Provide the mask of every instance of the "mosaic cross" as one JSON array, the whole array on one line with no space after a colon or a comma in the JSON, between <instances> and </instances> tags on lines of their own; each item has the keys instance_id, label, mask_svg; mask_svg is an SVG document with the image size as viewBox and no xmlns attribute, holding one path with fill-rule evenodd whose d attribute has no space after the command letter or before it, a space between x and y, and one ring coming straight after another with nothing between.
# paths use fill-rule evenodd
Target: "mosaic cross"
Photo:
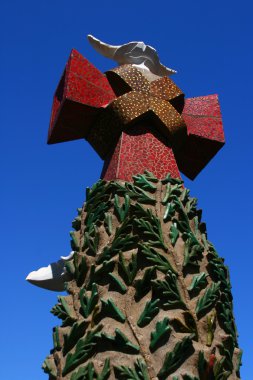
<instances>
[{"instance_id":1,"label":"mosaic cross","mask_svg":"<svg viewBox=\"0 0 253 380\"><path fill-rule=\"evenodd\" d=\"M133 175L142 173L146 170L153 173L157 178L164 178L169 172L172 177L179 178L181 172L193 180L224 144L224 137L220 109L217 95L212 95L185 99L183 93L169 77L148 74L131 64L122 65L103 74L96 68L76 50L72 50L64 72L54 96L48 139L49 144L84 138L89 142L104 161L104 166L100 177L106 180L122 180L131 181Z\"/></svg>"}]
</instances>

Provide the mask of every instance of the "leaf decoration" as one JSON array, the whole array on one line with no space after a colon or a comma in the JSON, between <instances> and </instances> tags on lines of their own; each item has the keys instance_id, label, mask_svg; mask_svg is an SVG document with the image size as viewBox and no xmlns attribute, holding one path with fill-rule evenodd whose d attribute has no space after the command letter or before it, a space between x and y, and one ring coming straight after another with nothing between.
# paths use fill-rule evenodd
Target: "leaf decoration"
<instances>
[{"instance_id":1,"label":"leaf decoration","mask_svg":"<svg viewBox=\"0 0 253 380\"><path fill-rule=\"evenodd\" d=\"M126 188L130 197L131 198L138 199L136 200L140 203L147 204L155 204L156 202L156 200L150 196L149 196L147 192L142 189L142 188L132 184L133 183L125 183Z\"/></svg>"},{"instance_id":2,"label":"leaf decoration","mask_svg":"<svg viewBox=\"0 0 253 380\"><path fill-rule=\"evenodd\" d=\"M93 283L90 297L88 296L86 291L85 288L81 289L79 294L81 307L80 311L82 315L86 318L91 314L94 308L98 302L99 297L98 296L97 284Z\"/></svg>"},{"instance_id":3,"label":"leaf decoration","mask_svg":"<svg viewBox=\"0 0 253 380\"><path fill-rule=\"evenodd\" d=\"M185 209L186 212L190 219L191 218L196 214L197 199L195 198L190 198L186 204Z\"/></svg>"},{"instance_id":4,"label":"leaf decoration","mask_svg":"<svg viewBox=\"0 0 253 380\"><path fill-rule=\"evenodd\" d=\"M212 343L214 337L214 333L216 326L216 315L215 310L214 312L207 316L207 346L211 347Z\"/></svg>"},{"instance_id":5,"label":"leaf decoration","mask_svg":"<svg viewBox=\"0 0 253 380\"><path fill-rule=\"evenodd\" d=\"M161 322L157 322L156 324L155 331L151 332L151 338L150 345L149 347L151 352L153 352L159 347L164 344L168 341L171 330L171 328L169 325L169 320L166 316Z\"/></svg>"},{"instance_id":6,"label":"leaf decoration","mask_svg":"<svg viewBox=\"0 0 253 380\"><path fill-rule=\"evenodd\" d=\"M120 251L119 256L119 273L120 271L124 280L127 285L131 285L133 283L133 279L134 280L138 270L137 263L137 256L136 254L132 254L131 259L127 265L126 261L122 253Z\"/></svg>"},{"instance_id":7,"label":"leaf decoration","mask_svg":"<svg viewBox=\"0 0 253 380\"><path fill-rule=\"evenodd\" d=\"M81 226L81 218L79 214L72 222L72 229L73 227L76 231L80 230Z\"/></svg>"},{"instance_id":8,"label":"leaf decoration","mask_svg":"<svg viewBox=\"0 0 253 380\"><path fill-rule=\"evenodd\" d=\"M110 360L107 358L105 361L103 368L100 374L97 374L95 370L94 366L92 362L88 363L86 366L82 367L76 372L72 374L70 380L106 380L109 378L110 374Z\"/></svg>"},{"instance_id":9,"label":"leaf decoration","mask_svg":"<svg viewBox=\"0 0 253 380\"><path fill-rule=\"evenodd\" d=\"M110 369L110 359L107 358L105 361L103 368L100 374L98 375L96 380L107 380L109 378L111 370Z\"/></svg>"},{"instance_id":10,"label":"leaf decoration","mask_svg":"<svg viewBox=\"0 0 253 380\"><path fill-rule=\"evenodd\" d=\"M104 283L107 279L108 276L109 278L109 273L113 271L115 264L116 263L112 260L108 261L104 261L100 266L95 266L93 263L91 266L90 275L90 279L88 287L89 288L91 287L93 283Z\"/></svg>"},{"instance_id":11,"label":"leaf decoration","mask_svg":"<svg viewBox=\"0 0 253 380\"><path fill-rule=\"evenodd\" d=\"M170 202L168 202L166 206L163 218L164 222L166 222L170 221L173 216L174 216L175 212L175 207L174 203Z\"/></svg>"},{"instance_id":12,"label":"leaf decoration","mask_svg":"<svg viewBox=\"0 0 253 380\"><path fill-rule=\"evenodd\" d=\"M204 249L202 246L193 234L194 233L190 232L186 234L182 237L186 238L185 244L184 255L184 261L183 266L186 267L187 265L191 265L195 267L198 267L198 260L200 260L202 256Z\"/></svg>"},{"instance_id":13,"label":"leaf decoration","mask_svg":"<svg viewBox=\"0 0 253 380\"><path fill-rule=\"evenodd\" d=\"M127 288L119 278L113 273L109 273L110 278L113 280L113 286L115 287L117 291L118 291L122 294L125 294L127 292ZM109 288L110 291L110 285L111 287L112 283L110 283Z\"/></svg>"},{"instance_id":14,"label":"leaf decoration","mask_svg":"<svg viewBox=\"0 0 253 380\"><path fill-rule=\"evenodd\" d=\"M57 378L57 369L55 364L54 359L52 355L49 355L44 361L42 365L42 368L44 372L50 375L50 378L52 378L52 380Z\"/></svg>"},{"instance_id":15,"label":"leaf decoration","mask_svg":"<svg viewBox=\"0 0 253 380\"><path fill-rule=\"evenodd\" d=\"M76 320L77 319L73 308L69 306L66 300L66 297L62 296L58 296L58 300L59 302L51 309L51 313L59 318L63 320L62 326L67 326L73 324Z\"/></svg>"},{"instance_id":16,"label":"leaf decoration","mask_svg":"<svg viewBox=\"0 0 253 380\"><path fill-rule=\"evenodd\" d=\"M96 205L96 207L95 208L93 204L92 211L90 210L87 214L85 221L86 228L90 233L90 229L92 225L96 225L103 220L104 220L105 213L107 212L110 207L110 203L108 202L101 202Z\"/></svg>"},{"instance_id":17,"label":"leaf decoration","mask_svg":"<svg viewBox=\"0 0 253 380\"><path fill-rule=\"evenodd\" d=\"M220 284L219 282L217 283L212 283L210 287L205 291L204 295L200 298L198 300L195 311L199 319L200 318L208 311L208 309L214 306L218 298L219 292Z\"/></svg>"},{"instance_id":18,"label":"leaf decoration","mask_svg":"<svg viewBox=\"0 0 253 380\"><path fill-rule=\"evenodd\" d=\"M184 337L181 341L177 342L172 352L168 352L165 357L163 365L159 372L157 376L160 380L164 380L180 366L186 359L188 357L191 350L193 346L192 345L192 335Z\"/></svg>"},{"instance_id":19,"label":"leaf decoration","mask_svg":"<svg viewBox=\"0 0 253 380\"><path fill-rule=\"evenodd\" d=\"M232 336L236 345L237 345L237 330L235 324L232 308L232 304L230 303L228 299L227 294L223 293L222 293L219 301L217 302L216 307L218 312L217 315L218 318L221 326L225 331L228 334Z\"/></svg>"},{"instance_id":20,"label":"leaf decoration","mask_svg":"<svg viewBox=\"0 0 253 380\"><path fill-rule=\"evenodd\" d=\"M64 334L64 342L63 353L64 355L68 352L74 347L76 343L84 334L87 326L87 322L85 321L81 321L83 322L77 322L73 324L69 333L68 334Z\"/></svg>"},{"instance_id":21,"label":"leaf decoration","mask_svg":"<svg viewBox=\"0 0 253 380\"><path fill-rule=\"evenodd\" d=\"M141 250L142 248L142 253L145 255L146 259L156 266L157 269L164 273L167 273L168 271L169 270L176 274L177 274L176 270L175 270L167 259L161 254L154 249L145 244L140 244Z\"/></svg>"},{"instance_id":22,"label":"leaf decoration","mask_svg":"<svg viewBox=\"0 0 253 380\"><path fill-rule=\"evenodd\" d=\"M223 260L220 258L211 256L211 260L210 257L210 253L208 256L210 260L208 266L214 280L216 281L220 281L221 285L221 290L226 293L230 295L231 288L230 279L229 281L228 271L227 267L223 264Z\"/></svg>"},{"instance_id":23,"label":"leaf decoration","mask_svg":"<svg viewBox=\"0 0 253 380\"><path fill-rule=\"evenodd\" d=\"M172 177L171 176L169 172L166 177L161 181L164 185L165 184L169 183L173 185L180 185L181 189L182 188L183 182L181 179Z\"/></svg>"},{"instance_id":24,"label":"leaf decoration","mask_svg":"<svg viewBox=\"0 0 253 380\"><path fill-rule=\"evenodd\" d=\"M108 201L109 197L109 196L106 192L108 185L105 181L101 180L98 181L98 182L93 185L91 189L87 188L86 191L86 197L85 210L89 213L96 209L98 205L105 201Z\"/></svg>"},{"instance_id":25,"label":"leaf decoration","mask_svg":"<svg viewBox=\"0 0 253 380\"><path fill-rule=\"evenodd\" d=\"M180 318L172 318L170 321L171 324L176 332L183 333L188 333L192 334L194 340L198 341L198 335L197 326L194 318L190 312L188 311L184 311L182 315L183 315L183 320Z\"/></svg>"},{"instance_id":26,"label":"leaf decoration","mask_svg":"<svg viewBox=\"0 0 253 380\"><path fill-rule=\"evenodd\" d=\"M149 324L152 319L159 313L159 307L157 306L161 300L157 299L153 301L151 300L146 303L145 307L140 316L137 322L137 325L140 327L144 327Z\"/></svg>"},{"instance_id":27,"label":"leaf decoration","mask_svg":"<svg viewBox=\"0 0 253 380\"><path fill-rule=\"evenodd\" d=\"M147 367L145 363L142 359L137 359L136 363L134 365L134 369L129 367L123 366L114 367L115 369L115 373L116 379L121 380L150 380L148 373Z\"/></svg>"},{"instance_id":28,"label":"leaf decoration","mask_svg":"<svg viewBox=\"0 0 253 380\"><path fill-rule=\"evenodd\" d=\"M75 278L77 285L77 286L81 286L83 283L86 277L88 271L88 267L87 265L85 256L78 255L78 253L76 252L71 260L65 262L65 266L68 273Z\"/></svg>"},{"instance_id":29,"label":"leaf decoration","mask_svg":"<svg viewBox=\"0 0 253 380\"><path fill-rule=\"evenodd\" d=\"M77 232L73 231L70 231L71 240L70 244L71 242L71 247L73 251L78 251L80 250L79 237L78 239L79 233L77 236Z\"/></svg>"},{"instance_id":30,"label":"leaf decoration","mask_svg":"<svg viewBox=\"0 0 253 380\"><path fill-rule=\"evenodd\" d=\"M145 170L144 173L146 178L151 182L158 183L159 181L154 175L153 173L148 171L149 170Z\"/></svg>"},{"instance_id":31,"label":"leaf decoration","mask_svg":"<svg viewBox=\"0 0 253 380\"><path fill-rule=\"evenodd\" d=\"M199 352L198 363L198 371L200 378L200 380L204 380L206 379L206 375L208 368L208 364L205 358L203 351L201 351Z\"/></svg>"},{"instance_id":32,"label":"leaf decoration","mask_svg":"<svg viewBox=\"0 0 253 380\"><path fill-rule=\"evenodd\" d=\"M189 292L195 295L197 295L200 291L203 288L207 285L207 281L206 279L207 275L205 272L201 272L193 277L191 284L187 289Z\"/></svg>"},{"instance_id":33,"label":"leaf decoration","mask_svg":"<svg viewBox=\"0 0 253 380\"><path fill-rule=\"evenodd\" d=\"M133 249L138 237L136 235L132 235L131 232L132 227L131 224L130 220L126 219L125 220L120 227L116 229L116 231L115 236L111 244L111 246L106 246L103 250L102 254L98 257L97 262L97 264L99 264L106 260L109 260L120 252L129 251L127 250Z\"/></svg>"},{"instance_id":34,"label":"leaf decoration","mask_svg":"<svg viewBox=\"0 0 253 380\"><path fill-rule=\"evenodd\" d=\"M151 239L147 241L151 246L164 249L166 251L167 251L167 247L165 246L160 221L155 215L153 215L151 210L149 209L143 211L146 213L141 218L137 219L135 219L135 223L147 239Z\"/></svg>"},{"instance_id":35,"label":"leaf decoration","mask_svg":"<svg viewBox=\"0 0 253 380\"><path fill-rule=\"evenodd\" d=\"M133 354L138 354L140 349L138 345L133 344L128 338L120 329L116 328L115 331L115 336L112 336L108 334L103 332L100 334L100 338L112 344L114 348L121 352L125 352Z\"/></svg>"},{"instance_id":36,"label":"leaf decoration","mask_svg":"<svg viewBox=\"0 0 253 380\"><path fill-rule=\"evenodd\" d=\"M124 323L126 318L125 316L115 304L112 299L105 300L101 299L102 305L102 313L103 313L116 320L122 323Z\"/></svg>"},{"instance_id":37,"label":"leaf decoration","mask_svg":"<svg viewBox=\"0 0 253 380\"><path fill-rule=\"evenodd\" d=\"M140 300L143 297L150 291L151 287L151 280L155 278L156 276L156 268L154 267L150 268L148 268L146 269L142 278L135 281L135 290L136 288L135 298L136 300Z\"/></svg>"},{"instance_id":38,"label":"leaf decoration","mask_svg":"<svg viewBox=\"0 0 253 380\"><path fill-rule=\"evenodd\" d=\"M65 365L63 369L62 374L64 376L74 369L80 364L84 362L89 356L92 352L97 343L97 339L99 336L99 331L102 329L103 325L99 325L95 328L87 332L84 338L78 340L74 353L68 353L66 359Z\"/></svg>"},{"instance_id":39,"label":"leaf decoration","mask_svg":"<svg viewBox=\"0 0 253 380\"><path fill-rule=\"evenodd\" d=\"M90 227L89 231L86 231L84 234L84 240L83 249L89 248L88 249L90 250L86 253L95 256L98 250L99 242L99 231L96 225L94 224L93 223Z\"/></svg>"},{"instance_id":40,"label":"leaf decoration","mask_svg":"<svg viewBox=\"0 0 253 380\"><path fill-rule=\"evenodd\" d=\"M185 204L189 199L189 191L190 193L189 189L185 188L184 188L181 194L180 198L182 203Z\"/></svg>"},{"instance_id":41,"label":"leaf decoration","mask_svg":"<svg viewBox=\"0 0 253 380\"><path fill-rule=\"evenodd\" d=\"M111 235L113 230L112 223L112 215L109 213L105 213L105 219L104 223L106 231L109 236Z\"/></svg>"},{"instance_id":42,"label":"leaf decoration","mask_svg":"<svg viewBox=\"0 0 253 380\"><path fill-rule=\"evenodd\" d=\"M179 232L177 226L178 225L174 222L171 226L170 228L169 237L171 241L171 243L174 247L176 243L179 236Z\"/></svg>"},{"instance_id":43,"label":"leaf decoration","mask_svg":"<svg viewBox=\"0 0 253 380\"><path fill-rule=\"evenodd\" d=\"M119 222L123 222L125 219L128 213L130 205L130 199L128 195L126 194L124 197L124 202L121 208L119 201L119 198L117 194L115 194L114 201L114 207L116 215L119 221Z\"/></svg>"},{"instance_id":44,"label":"leaf decoration","mask_svg":"<svg viewBox=\"0 0 253 380\"><path fill-rule=\"evenodd\" d=\"M138 186L144 190L151 192L156 190L156 186L151 183L148 179L148 176L141 174L137 174L139 175L133 176L134 182L134 184Z\"/></svg>"},{"instance_id":45,"label":"leaf decoration","mask_svg":"<svg viewBox=\"0 0 253 380\"><path fill-rule=\"evenodd\" d=\"M56 350L60 350L61 348L61 346L59 336L59 327L55 327L53 330L53 337L54 349Z\"/></svg>"},{"instance_id":46,"label":"leaf decoration","mask_svg":"<svg viewBox=\"0 0 253 380\"><path fill-rule=\"evenodd\" d=\"M176 276L172 271L168 270L168 271L164 279L165 280L153 280L152 283L155 290L156 290L160 297L164 308L170 308L168 309L177 308L185 308L185 305L181 297L179 290L177 286L177 280Z\"/></svg>"}]
</instances>

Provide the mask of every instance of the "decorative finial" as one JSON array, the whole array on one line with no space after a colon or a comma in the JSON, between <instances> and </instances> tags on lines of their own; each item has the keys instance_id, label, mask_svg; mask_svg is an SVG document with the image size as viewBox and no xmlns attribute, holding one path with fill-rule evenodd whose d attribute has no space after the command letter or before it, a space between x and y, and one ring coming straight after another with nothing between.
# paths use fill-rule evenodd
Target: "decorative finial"
<instances>
[{"instance_id":1,"label":"decorative finial","mask_svg":"<svg viewBox=\"0 0 253 380\"><path fill-rule=\"evenodd\" d=\"M99 53L106 57L116 61L119 65L128 64L147 70L158 76L168 76L176 73L176 71L165 66L161 64L156 50L152 47L142 42L133 41L122 45L117 45L115 46L107 44L99 40L92 35L88 35L87 37L90 43L95 50Z\"/></svg>"}]
</instances>

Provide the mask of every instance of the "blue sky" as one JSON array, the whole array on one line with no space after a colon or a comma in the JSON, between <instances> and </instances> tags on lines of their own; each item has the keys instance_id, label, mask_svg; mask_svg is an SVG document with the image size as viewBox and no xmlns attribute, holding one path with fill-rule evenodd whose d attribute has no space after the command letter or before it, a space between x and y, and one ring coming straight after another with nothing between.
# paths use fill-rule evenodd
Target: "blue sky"
<instances>
[{"instance_id":1,"label":"blue sky","mask_svg":"<svg viewBox=\"0 0 253 380\"><path fill-rule=\"evenodd\" d=\"M240 345L244 352L241 374L243 380L252 378L253 369L252 350L253 333L252 326L252 269L253 265L252 238L252 162L252 142L253 138L252 117L252 21L253 7L250 1L162 1L152 2L140 0L121 2L113 0L90 2L75 0L55 0L40 2L25 0L1 0L1 19L1 71L0 151L1 155L1 254L2 302L0 319L1 323L1 357L0 378L5 380L24 379L47 379L39 367L52 347L52 329L59 321L48 312L56 302L57 294L34 287L24 281L27 273L49 263L62 255L67 255L70 249L69 234L72 219L76 216L76 208L81 206L85 195L85 188L92 185L100 176L102 161L85 141L76 141L50 146L46 146L46 140L53 94L72 48L76 48L97 67L103 71L113 67L114 63L100 56L89 46L85 36L90 33L112 44L119 44L134 40L142 40L158 49L162 63L179 71L174 80L188 97L219 93L227 144L193 182L186 180L186 185L199 200L199 207L203 209L203 219L207 224L209 238L230 269L234 300L234 308L239 335Z\"/></svg>"}]
</instances>

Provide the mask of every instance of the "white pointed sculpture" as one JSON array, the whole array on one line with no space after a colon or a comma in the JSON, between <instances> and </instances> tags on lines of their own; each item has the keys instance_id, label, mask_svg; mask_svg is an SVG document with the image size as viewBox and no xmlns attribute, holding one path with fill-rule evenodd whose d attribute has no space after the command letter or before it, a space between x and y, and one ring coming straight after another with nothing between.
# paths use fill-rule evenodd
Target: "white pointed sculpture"
<instances>
[{"instance_id":1,"label":"white pointed sculpture","mask_svg":"<svg viewBox=\"0 0 253 380\"><path fill-rule=\"evenodd\" d=\"M43 267L35 271L30 272L26 278L26 280L32 284L49 290L56 291L65 291L64 283L70 279L68 273L66 272L65 265L66 261L71 260L74 254L72 250L68 256L61 256L60 260L56 262L50 264L46 267Z\"/></svg>"},{"instance_id":2,"label":"white pointed sculpture","mask_svg":"<svg viewBox=\"0 0 253 380\"><path fill-rule=\"evenodd\" d=\"M161 64L157 53L155 49L151 46L147 45L143 42L137 42L133 41L122 45L115 46L107 44L99 40L92 35L88 35L87 37L90 43L95 50L99 53L106 57L116 61L119 65L128 64L147 70L154 74L158 76L166 76L177 73L172 69L168 68Z\"/></svg>"}]
</instances>

